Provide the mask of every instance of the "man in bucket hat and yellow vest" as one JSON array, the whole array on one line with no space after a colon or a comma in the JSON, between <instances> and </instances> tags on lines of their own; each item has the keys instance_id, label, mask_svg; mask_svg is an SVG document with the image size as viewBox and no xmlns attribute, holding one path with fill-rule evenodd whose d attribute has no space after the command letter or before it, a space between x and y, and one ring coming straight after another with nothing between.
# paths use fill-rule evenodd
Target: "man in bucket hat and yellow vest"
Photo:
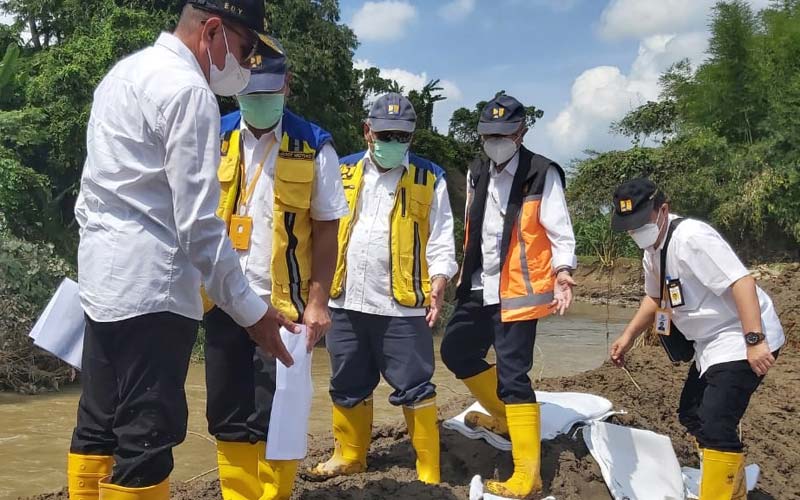
<instances>
[{"instance_id":1,"label":"man in bucket hat and yellow vest","mask_svg":"<svg viewBox=\"0 0 800 500\"><path fill-rule=\"evenodd\" d=\"M481 427L511 437L514 474L506 482L488 481L485 492L508 498L525 498L541 490L540 465L540 413L528 373L531 368L538 319L554 312L564 313L571 303L572 271L576 264L574 237L564 195L564 172L555 162L531 152L521 144L527 129L525 107L513 97L502 95L489 102L482 111L478 127L486 157L479 158L469 167L464 259L457 291L458 303L446 330L441 349L443 362L465 384L491 416L476 412L466 415L466 424ZM491 367L484 359L491 345L495 349L497 364Z\"/></svg>"},{"instance_id":2,"label":"man in bucket hat and yellow vest","mask_svg":"<svg viewBox=\"0 0 800 500\"><path fill-rule=\"evenodd\" d=\"M308 350L312 348L330 325L328 302L330 286L336 262L335 251L339 218L349 213L339 173L337 156L328 132L285 109L288 81L285 56L262 45L253 59L250 83L237 97L240 110L222 117L221 161L218 172L221 196L217 213L228 225L231 242L239 254L241 267L252 287L263 299L292 320L304 323L309 331ZM297 467L297 460L266 460L265 445L276 381L276 359L264 354L223 310L214 307L205 314L205 358L209 431L217 440L220 484L224 500L286 499L290 497Z\"/></svg>"},{"instance_id":3,"label":"man in bucket hat and yellow vest","mask_svg":"<svg viewBox=\"0 0 800 500\"><path fill-rule=\"evenodd\" d=\"M388 400L394 405L402 407L416 455L416 466L419 480L433 484L440 482L439 437L435 399L435 386L431 383L434 367L432 328L441 310L445 286L456 271L452 214L443 170L433 163L409 152L417 116L409 100L395 92L380 97L374 104L364 127L364 134L370 150L344 158L341 162L341 172L351 216L342 219L339 231L339 254L331 295L333 326L326 339L332 367L330 393L333 400L333 430L335 445L333 457L305 473L308 479L319 480L364 471L370 442L373 411L372 394L382 375L395 390Z\"/></svg>"}]
</instances>

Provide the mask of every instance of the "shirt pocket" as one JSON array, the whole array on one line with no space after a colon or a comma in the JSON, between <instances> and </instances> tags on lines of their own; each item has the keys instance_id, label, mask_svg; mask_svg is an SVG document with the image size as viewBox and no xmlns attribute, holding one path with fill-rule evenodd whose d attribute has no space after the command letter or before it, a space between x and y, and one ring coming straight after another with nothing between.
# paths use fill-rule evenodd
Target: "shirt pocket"
<instances>
[{"instance_id":1,"label":"shirt pocket","mask_svg":"<svg viewBox=\"0 0 800 500\"><path fill-rule=\"evenodd\" d=\"M275 180L274 188L276 202L285 206L301 210L306 210L310 208L312 188L314 177L314 160L291 160L279 157L276 163Z\"/></svg>"}]
</instances>

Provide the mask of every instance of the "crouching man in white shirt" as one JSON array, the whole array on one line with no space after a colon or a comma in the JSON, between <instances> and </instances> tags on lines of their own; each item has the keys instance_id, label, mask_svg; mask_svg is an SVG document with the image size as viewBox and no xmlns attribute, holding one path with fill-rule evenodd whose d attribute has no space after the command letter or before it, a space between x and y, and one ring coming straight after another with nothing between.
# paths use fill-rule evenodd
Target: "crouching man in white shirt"
<instances>
[{"instance_id":1,"label":"crouching man in white shirt","mask_svg":"<svg viewBox=\"0 0 800 500\"><path fill-rule=\"evenodd\" d=\"M682 335L693 344L694 358L681 397L678 412L680 422L696 439L703 458L700 500L746 499L743 445L737 432L737 427L747 408L750 398L774 363L785 338L770 297L759 287L726 241L708 224L670 214L667 198L649 179L637 179L621 185L614 194L613 230L627 231L644 252L645 296L637 313L610 349L611 360L618 366L624 365L624 357L638 336L655 323L656 332L666 337Z\"/></svg>"}]
</instances>

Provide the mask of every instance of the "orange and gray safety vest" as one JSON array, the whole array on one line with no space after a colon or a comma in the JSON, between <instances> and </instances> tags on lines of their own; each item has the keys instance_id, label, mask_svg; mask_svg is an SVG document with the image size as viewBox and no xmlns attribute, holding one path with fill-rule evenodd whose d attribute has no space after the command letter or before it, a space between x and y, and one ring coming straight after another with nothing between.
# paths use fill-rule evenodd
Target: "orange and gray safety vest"
<instances>
[{"instance_id":1,"label":"orange and gray safety vest","mask_svg":"<svg viewBox=\"0 0 800 500\"><path fill-rule=\"evenodd\" d=\"M519 165L514 177L504 220L501 248L500 305L502 322L510 322L537 319L548 315L554 295L555 277L552 268L552 252L551 243L539 218L540 208L547 170L552 166L557 168L563 185L566 179L562 168L550 159L531 152L522 146L519 153ZM471 182L465 226L464 257L457 290L457 297L466 298L470 295L472 274L482 266L482 252L481 247L482 229L490 176L490 161L484 157L475 161L469 168Z\"/></svg>"}]
</instances>

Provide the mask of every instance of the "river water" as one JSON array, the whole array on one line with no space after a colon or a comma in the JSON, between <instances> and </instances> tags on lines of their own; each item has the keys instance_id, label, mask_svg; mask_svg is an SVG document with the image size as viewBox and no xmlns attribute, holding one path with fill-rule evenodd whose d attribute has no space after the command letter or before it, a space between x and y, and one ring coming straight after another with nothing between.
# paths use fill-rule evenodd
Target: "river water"
<instances>
[{"instance_id":1,"label":"river water","mask_svg":"<svg viewBox=\"0 0 800 500\"><path fill-rule=\"evenodd\" d=\"M16 498L60 489L65 483L66 458L81 388L74 386L57 393L32 396L0 393L0 498ZM588 305L578 303L562 318L549 318L540 323L532 378L566 376L598 367L607 358L607 332L612 342L633 312L620 308ZM202 364L192 364L185 384L189 405L189 434L184 443L175 449L175 469L172 479L186 480L216 467L215 445L206 431L204 371ZM323 348L316 348L313 360L313 373L315 389L309 433L319 434L329 430L331 421L327 383L330 372L328 356ZM467 390L439 361L439 344L441 339L436 338L437 369L434 377L439 397L444 400L457 393L462 395ZM392 389L382 380L375 394L375 424L402 420L402 410L389 405L387 398Z\"/></svg>"}]
</instances>

